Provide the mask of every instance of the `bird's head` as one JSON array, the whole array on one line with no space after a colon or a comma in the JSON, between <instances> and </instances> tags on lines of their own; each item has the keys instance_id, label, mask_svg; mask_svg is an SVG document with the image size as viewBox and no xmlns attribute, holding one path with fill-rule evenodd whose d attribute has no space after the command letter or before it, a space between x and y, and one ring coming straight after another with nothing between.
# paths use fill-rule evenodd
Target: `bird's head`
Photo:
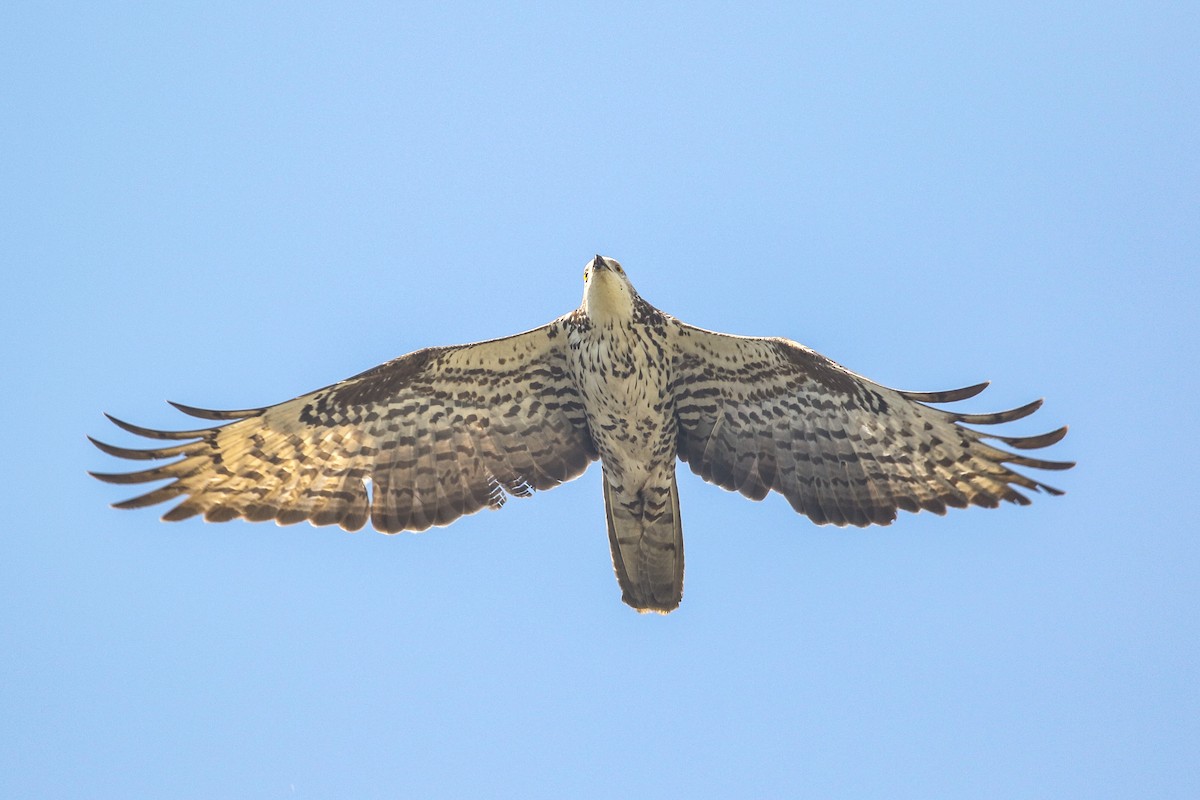
<instances>
[{"instance_id":1,"label":"bird's head","mask_svg":"<svg viewBox=\"0 0 1200 800\"><path fill-rule=\"evenodd\" d=\"M583 309L594 321L625 320L632 318L635 300L638 296L621 265L614 259L597 255L586 265L584 273L584 286Z\"/></svg>"}]
</instances>

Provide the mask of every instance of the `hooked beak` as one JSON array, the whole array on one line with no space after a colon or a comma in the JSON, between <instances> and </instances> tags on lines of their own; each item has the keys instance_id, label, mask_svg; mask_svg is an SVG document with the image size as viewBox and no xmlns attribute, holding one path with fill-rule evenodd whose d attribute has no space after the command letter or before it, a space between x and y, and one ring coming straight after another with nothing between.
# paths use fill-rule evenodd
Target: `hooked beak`
<instances>
[{"instance_id":1,"label":"hooked beak","mask_svg":"<svg viewBox=\"0 0 1200 800\"><path fill-rule=\"evenodd\" d=\"M592 264L593 270L603 269L608 270L609 266L602 255L597 254L594 258Z\"/></svg>"}]
</instances>

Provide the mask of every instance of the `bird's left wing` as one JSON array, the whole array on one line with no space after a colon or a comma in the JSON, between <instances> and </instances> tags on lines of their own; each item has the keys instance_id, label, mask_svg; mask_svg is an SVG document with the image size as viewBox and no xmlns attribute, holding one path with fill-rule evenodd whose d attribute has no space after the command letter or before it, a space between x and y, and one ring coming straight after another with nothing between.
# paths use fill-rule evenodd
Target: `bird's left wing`
<instances>
[{"instance_id":1,"label":"bird's left wing","mask_svg":"<svg viewBox=\"0 0 1200 800\"><path fill-rule=\"evenodd\" d=\"M1062 493L1009 467L1013 465L1043 469L1066 469L1071 463L1037 459L1003 450L984 441L989 438L1019 449L1043 448L1062 439L1066 427L1039 436L1009 437L974 430L959 423L990 425L1019 419L1036 411L1042 401L995 414L958 414L928 405L965 399L981 392L987 383L948 392L904 392L881 386L794 342L782 339L733 336L704 330L672 320L668 328L673 371L672 388L679 430L678 456L705 480L757 500L773 490L783 494L796 510L821 523L865 525L891 523L898 509L944 513L947 507L996 506L1002 500L1022 504L1030 502L1016 487Z\"/></svg>"},{"instance_id":2,"label":"bird's left wing","mask_svg":"<svg viewBox=\"0 0 1200 800\"><path fill-rule=\"evenodd\" d=\"M535 489L547 489L580 475L597 455L567 363L566 317L542 327L510 337L475 344L419 350L341 382L274 406L238 411L210 411L174 404L188 415L229 423L190 431L158 431L111 419L124 430L153 439L181 442L156 449L125 449L92 440L105 453L133 460L180 459L132 474L92 473L101 480L120 484L170 480L167 484L115 507L138 508L181 497L186 498L162 517L173 521L201 514L209 521L274 519L283 525L303 520L357 530L369 520L381 531L422 530L504 502L505 493L523 497Z\"/></svg>"}]
</instances>

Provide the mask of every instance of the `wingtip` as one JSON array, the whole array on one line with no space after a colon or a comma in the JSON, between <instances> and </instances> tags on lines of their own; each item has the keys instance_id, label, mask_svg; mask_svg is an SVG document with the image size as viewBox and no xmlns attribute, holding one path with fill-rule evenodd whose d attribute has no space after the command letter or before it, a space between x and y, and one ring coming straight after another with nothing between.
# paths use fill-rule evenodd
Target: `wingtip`
<instances>
[{"instance_id":1,"label":"wingtip","mask_svg":"<svg viewBox=\"0 0 1200 800\"><path fill-rule=\"evenodd\" d=\"M132 434L152 439L165 440L196 439L202 438L210 433L211 429L205 429L186 431L163 431L142 427L122 420L107 412L103 412L105 416L116 426Z\"/></svg>"},{"instance_id":2,"label":"wingtip","mask_svg":"<svg viewBox=\"0 0 1200 800\"><path fill-rule=\"evenodd\" d=\"M971 424L981 424L986 425L1006 423L1022 419L1036 412L1044 403L1044 398L1040 398L1022 406L1008 410L999 412L975 414L952 414L953 421Z\"/></svg>"},{"instance_id":3,"label":"wingtip","mask_svg":"<svg viewBox=\"0 0 1200 800\"><path fill-rule=\"evenodd\" d=\"M980 394L990 385L990 381L984 381L979 383L957 389L929 392L906 391L900 392L906 398L920 402L938 404L956 402L972 398Z\"/></svg>"},{"instance_id":4,"label":"wingtip","mask_svg":"<svg viewBox=\"0 0 1200 800\"><path fill-rule=\"evenodd\" d=\"M1059 428L1040 435L1014 437L983 433L981 435L1003 443L1014 448L1024 450L1039 449L1051 446L1059 442L1066 436L1067 430L1066 425Z\"/></svg>"},{"instance_id":5,"label":"wingtip","mask_svg":"<svg viewBox=\"0 0 1200 800\"><path fill-rule=\"evenodd\" d=\"M960 391L972 393L966 397L973 397L983 392L990 386L991 382L990 380L985 380L973 385L965 388Z\"/></svg>"},{"instance_id":6,"label":"wingtip","mask_svg":"<svg viewBox=\"0 0 1200 800\"><path fill-rule=\"evenodd\" d=\"M95 447L102 452L109 455L119 456L118 452L121 448L105 443L89 435L86 435L87 440Z\"/></svg>"},{"instance_id":7,"label":"wingtip","mask_svg":"<svg viewBox=\"0 0 1200 800\"><path fill-rule=\"evenodd\" d=\"M238 420L260 415L264 412L264 408L241 409L235 410L220 410L206 409L192 406L174 401L168 400L168 404L185 414L197 418L212 421L221 421Z\"/></svg>"}]
</instances>

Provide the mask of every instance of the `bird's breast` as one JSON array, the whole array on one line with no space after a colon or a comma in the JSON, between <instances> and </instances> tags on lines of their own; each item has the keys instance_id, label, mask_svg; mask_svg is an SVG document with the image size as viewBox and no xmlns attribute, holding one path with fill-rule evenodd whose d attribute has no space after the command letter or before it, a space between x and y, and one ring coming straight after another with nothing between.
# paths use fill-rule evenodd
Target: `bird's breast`
<instances>
[{"instance_id":1,"label":"bird's breast","mask_svg":"<svg viewBox=\"0 0 1200 800\"><path fill-rule=\"evenodd\" d=\"M677 431L670 393L670 366L661 349L637 333L617 330L594 330L580 337L574 350L577 381L592 434L602 458L609 469L639 472L665 460L674 461Z\"/></svg>"}]
</instances>

